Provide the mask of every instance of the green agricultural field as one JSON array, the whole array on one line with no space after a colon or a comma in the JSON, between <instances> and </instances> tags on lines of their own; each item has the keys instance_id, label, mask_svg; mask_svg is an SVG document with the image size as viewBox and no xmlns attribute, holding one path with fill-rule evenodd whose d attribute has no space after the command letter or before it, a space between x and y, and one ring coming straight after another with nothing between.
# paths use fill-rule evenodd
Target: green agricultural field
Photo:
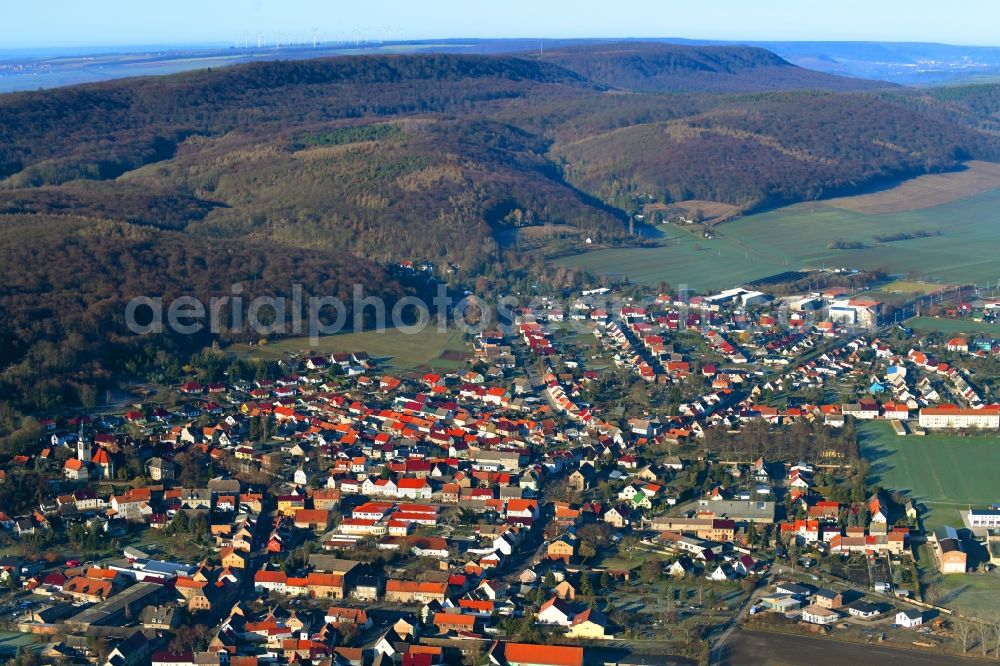
<instances>
[{"instance_id":1,"label":"green agricultural field","mask_svg":"<svg viewBox=\"0 0 1000 666\"><path fill-rule=\"evenodd\" d=\"M858 429L861 452L871 463L870 482L891 490L904 491L915 499L927 505L930 511L924 518L925 527L934 528L944 524L962 524L958 510L969 505L981 505L1000 501L1000 489L996 482L996 470L1000 468L1000 436L975 436L965 437L941 434L898 436L893 433L888 422L865 422Z\"/></svg>"},{"instance_id":2,"label":"green agricultural field","mask_svg":"<svg viewBox=\"0 0 1000 666\"><path fill-rule=\"evenodd\" d=\"M557 263L594 273L626 277L633 281L654 286L666 280L674 289L685 285L699 291L720 289L789 270L779 259L750 252L725 238L703 239L676 227L664 225L666 241L664 247L601 249L558 259Z\"/></svg>"},{"instance_id":3,"label":"green agricultural field","mask_svg":"<svg viewBox=\"0 0 1000 666\"><path fill-rule=\"evenodd\" d=\"M626 276L637 282L653 285L664 280L675 286L685 284L697 290L710 290L750 281L787 270L829 267L880 269L902 274L916 273L929 281L995 283L1000 279L1000 266L995 258L996 239L1000 238L1000 190L993 190L928 208L908 211L869 215L816 202L802 203L746 217L715 227L715 239L705 241L678 227L665 226L665 236L674 241L657 248L602 249L554 260L558 263L598 273ZM883 243L875 242L875 236L923 232L941 234ZM862 249L836 250L828 246L835 241L863 243Z\"/></svg>"},{"instance_id":4,"label":"green agricultural field","mask_svg":"<svg viewBox=\"0 0 1000 666\"><path fill-rule=\"evenodd\" d=\"M980 333L991 335L1000 335L1000 324L973 321L966 319L957 319L926 317L914 317L904 322L905 325L917 331L938 332L945 334Z\"/></svg>"},{"instance_id":5,"label":"green agricultural field","mask_svg":"<svg viewBox=\"0 0 1000 666\"><path fill-rule=\"evenodd\" d=\"M407 334L397 329L340 334L320 338L317 344L310 346L308 338L291 338L274 341L262 346L232 345L228 351L254 358L276 360L289 354L310 352L323 354L363 351L378 359L386 359L389 366L406 370L425 367L449 370L461 368L463 364L462 359L472 351L464 341L462 333L452 330L441 332L432 324L419 333Z\"/></svg>"}]
</instances>

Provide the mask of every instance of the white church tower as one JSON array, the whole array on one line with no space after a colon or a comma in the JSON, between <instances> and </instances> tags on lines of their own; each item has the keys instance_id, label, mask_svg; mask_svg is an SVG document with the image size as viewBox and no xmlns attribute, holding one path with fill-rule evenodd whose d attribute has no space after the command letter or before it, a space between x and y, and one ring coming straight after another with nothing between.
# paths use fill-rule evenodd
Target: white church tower
<instances>
[{"instance_id":1,"label":"white church tower","mask_svg":"<svg viewBox=\"0 0 1000 666\"><path fill-rule=\"evenodd\" d=\"M77 459L89 466L92 458L91 444L85 440L83 429L83 421L81 417L81 421L77 441Z\"/></svg>"}]
</instances>

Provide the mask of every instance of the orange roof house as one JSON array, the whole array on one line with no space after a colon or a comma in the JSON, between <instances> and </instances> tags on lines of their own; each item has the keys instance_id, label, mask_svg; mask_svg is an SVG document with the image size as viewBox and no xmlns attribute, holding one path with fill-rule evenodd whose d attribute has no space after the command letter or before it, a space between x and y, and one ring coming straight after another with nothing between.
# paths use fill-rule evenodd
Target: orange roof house
<instances>
[{"instance_id":1,"label":"orange roof house","mask_svg":"<svg viewBox=\"0 0 1000 666\"><path fill-rule=\"evenodd\" d=\"M335 598L339 599L345 597L345 576L342 574L320 573L313 572L308 574L305 580L307 590L314 598Z\"/></svg>"},{"instance_id":2,"label":"orange roof house","mask_svg":"<svg viewBox=\"0 0 1000 666\"><path fill-rule=\"evenodd\" d=\"M440 630L469 631L474 631L475 626L478 618L473 615L467 615L459 613L439 612L434 614L433 622Z\"/></svg>"},{"instance_id":3,"label":"orange roof house","mask_svg":"<svg viewBox=\"0 0 1000 666\"><path fill-rule=\"evenodd\" d=\"M324 509L298 509L294 515L294 523L296 527L302 529L325 530L329 527L331 520L331 515L329 511Z\"/></svg>"},{"instance_id":4,"label":"orange roof house","mask_svg":"<svg viewBox=\"0 0 1000 666\"><path fill-rule=\"evenodd\" d=\"M76 598L91 601L101 601L107 599L112 593L113 586L111 580L103 579L100 580L82 576L78 576L67 581L63 586L63 592Z\"/></svg>"},{"instance_id":5,"label":"orange roof house","mask_svg":"<svg viewBox=\"0 0 1000 666\"><path fill-rule=\"evenodd\" d=\"M545 645L496 641L490 649L490 655L491 663L508 664L515 666L582 666L585 650L581 647Z\"/></svg>"},{"instance_id":6,"label":"orange roof house","mask_svg":"<svg viewBox=\"0 0 1000 666\"><path fill-rule=\"evenodd\" d=\"M386 601L394 601L402 603L411 603L415 602L426 603L433 600L444 602L448 587L447 583L407 581L392 579L386 582L385 596Z\"/></svg>"}]
</instances>

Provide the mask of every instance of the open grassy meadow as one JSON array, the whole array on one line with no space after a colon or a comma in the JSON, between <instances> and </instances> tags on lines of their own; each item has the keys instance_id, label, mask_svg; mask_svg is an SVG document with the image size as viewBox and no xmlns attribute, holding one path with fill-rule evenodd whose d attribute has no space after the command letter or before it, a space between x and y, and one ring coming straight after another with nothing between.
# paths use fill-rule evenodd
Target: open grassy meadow
<instances>
[{"instance_id":1,"label":"open grassy meadow","mask_svg":"<svg viewBox=\"0 0 1000 666\"><path fill-rule=\"evenodd\" d=\"M312 353L326 354L344 352L365 352L378 359L387 359L387 366L401 369L434 368L445 370L462 368L464 358L470 354L470 347L464 342L462 332L452 330L441 332L432 324L419 333L407 334L397 329L340 334L320 338L317 344L310 346L308 338L290 338L269 342L263 346L233 345L226 350L249 357L275 360L291 354Z\"/></svg>"},{"instance_id":2,"label":"open grassy meadow","mask_svg":"<svg viewBox=\"0 0 1000 666\"><path fill-rule=\"evenodd\" d=\"M969 334L980 333L1000 336L1000 324L994 323L979 322L966 319L956 319L929 317L914 317L904 322L905 325L917 331L938 332L945 334Z\"/></svg>"},{"instance_id":3,"label":"open grassy meadow","mask_svg":"<svg viewBox=\"0 0 1000 666\"><path fill-rule=\"evenodd\" d=\"M672 285L686 284L697 290L712 290L750 281L788 270L829 267L880 269L899 274L914 273L932 282L973 283L996 282L1000 277L1000 265L995 258L995 245L1000 236L1000 188L929 207L878 214L868 214L819 202L802 203L746 217L714 227L716 238L707 241L677 226L664 226L666 241L662 247L648 248L600 249L554 260L559 263L597 273L626 276L637 282L653 285L665 280ZM875 241L876 236L929 234L933 235L883 242ZM837 241L864 245L856 249L833 249L829 246Z\"/></svg>"},{"instance_id":4,"label":"open grassy meadow","mask_svg":"<svg viewBox=\"0 0 1000 666\"><path fill-rule=\"evenodd\" d=\"M887 421L865 422L858 429L862 453L871 463L870 482L892 490L904 491L928 507L929 511L924 518L924 526L932 529L944 524L961 525L960 509L969 506L1000 502L1000 488L996 480L996 470L1000 468L1000 436L979 436L965 437L942 434L929 434L925 436L896 436Z\"/></svg>"}]
</instances>

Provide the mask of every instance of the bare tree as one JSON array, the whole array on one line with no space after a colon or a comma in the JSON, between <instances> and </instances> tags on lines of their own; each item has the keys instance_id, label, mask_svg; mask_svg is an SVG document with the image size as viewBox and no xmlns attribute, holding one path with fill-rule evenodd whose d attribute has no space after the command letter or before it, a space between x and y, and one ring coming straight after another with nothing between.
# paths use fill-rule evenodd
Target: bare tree
<instances>
[{"instance_id":1,"label":"bare tree","mask_svg":"<svg viewBox=\"0 0 1000 666\"><path fill-rule=\"evenodd\" d=\"M1000 659L1000 613L993 614L989 621L992 627L993 633L993 638L994 654L997 659Z\"/></svg>"},{"instance_id":2,"label":"bare tree","mask_svg":"<svg viewBox=\"0 0 1000 666\"><path fill-rule=\"evenodd\" d=\"M676 623L677 618L676 605L672 591L668 591L666 598L666 603L664 615L664 624L671 624Z\"/></svg>"},{"instance_id":3,"label":"bare tree","mask_svg":"<svg viewBox=\"0 0 1000 666\"><path fill-rule=\"evenodd\" d=\"M984 658L987 654L990 646L992 642L995 629L993 624L985 620L977 620L978 626L978 631L980 640L981 652Z\"/></svg>"},{"instance_id":4,"label":"bare tree","mask_svg":"<svg viewBox=\"0 0 1000 666\"><path fill-rule=\"evenodd\" d=\"M976 626L968 619L953 616L952 625L957 637L960 639L963 653L967 653L970 647L970 638L974 637Z\"/></svg>"}]
</instances>

